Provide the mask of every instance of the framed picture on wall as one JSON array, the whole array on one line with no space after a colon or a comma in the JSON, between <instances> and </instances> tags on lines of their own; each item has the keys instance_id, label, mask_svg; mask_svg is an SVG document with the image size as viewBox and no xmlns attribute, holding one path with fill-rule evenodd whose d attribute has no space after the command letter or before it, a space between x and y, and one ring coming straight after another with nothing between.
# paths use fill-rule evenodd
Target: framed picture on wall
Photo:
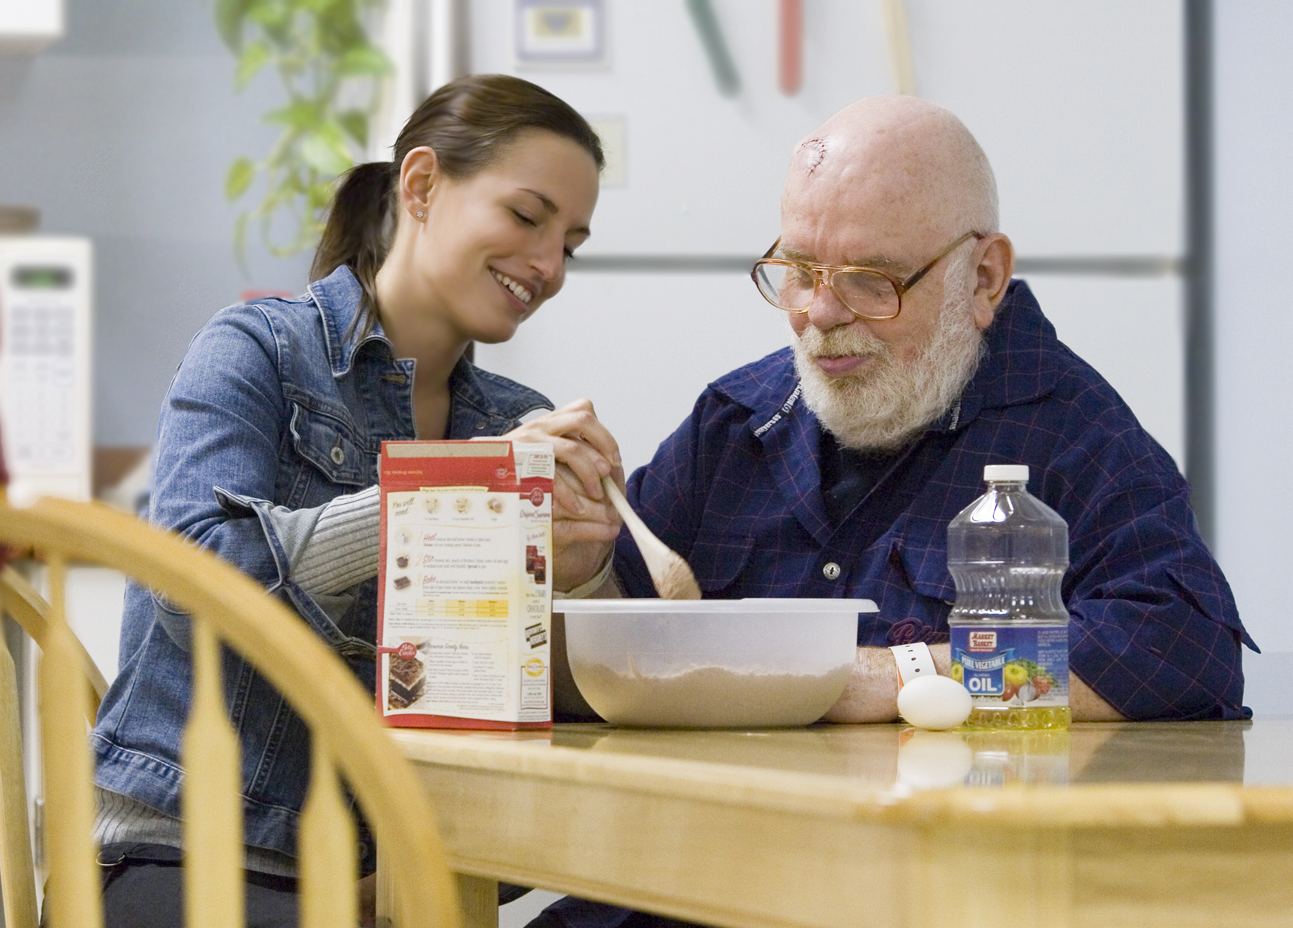
<instances>
[{"instance_id":1,"label":"framed picture on wall","mask_svg":"<svg viewBox=\"0 0 1293 928\"><path fill-rule=\"evenodd\" d=\"M607 12L605 0L515 0L516 63L520 67L603 67L609 64L607 41Z\"/></svg>"}]
</instances>

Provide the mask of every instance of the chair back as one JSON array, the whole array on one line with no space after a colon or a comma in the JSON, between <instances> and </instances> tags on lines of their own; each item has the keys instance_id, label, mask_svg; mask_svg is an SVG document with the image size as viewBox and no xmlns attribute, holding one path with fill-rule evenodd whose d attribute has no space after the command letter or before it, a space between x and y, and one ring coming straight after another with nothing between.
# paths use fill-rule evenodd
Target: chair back
<instances>
[{"instance_id":1,"label":"chair back","mask_svg":"<svg viewBox=\"0 0 1293 928\"><path fill-rule=\"evenodd\" d=\"M26 578L11 566L5 566L0 573L0 607L4 615L14 620L38 647L42 647L47 635L50 607L49 603L31 584ZM102 673L79 639L74 639L78 659L90 687L89 712L86 720L93 726L101 699L106 695L108 684Z\"/></svg>"},{"instance_id":2,"label":"chair back","mask_svg":"<svg viewBox=\"0 0 1293 928\"><path fill-rule=\"evenodd\" d=\"M294 613L227 562L125 514L100 505L44 500L23 510L0 505L0 544L34 549L48 567L50 594L43 633L39 701L45 776L45 840L50 874L47 922L52 928L82 928L102 924L99 872L92 840L94 801L86 726L95 698L90 675L59 672L88 660L64 619L64 593L68 563L90 563L114 568L150 587L192 616L193 699L182 745L186 924L191 928L243 925L244 854L238 742L225 712L219 655L222 644L243 656L281 692L310 728L313 748L310 785L299 832L300 924L305 928L354 928L357 908L356 833L341 781L348 785L371 823L379 848L396 849L382 858L393 884L395 926L457 928L461 924L456 891L429 802L413 772L379 722L372 700L339 658ZM13 817L7 783L1 784L5 829ZM3 889L7 910L11 891L7 872Z\"/></svg>"},{"instance_id":3,"label":"chair back","mask_svg":"<svg viewBox=\"0 0 1293 928\"><path fill-rule=\"evenodd\" d=\"M28 819L28 805L24 774L18 685L14 662L7 647L0 647L0 896L3 900L4 925L8 928L38 928L36 881ZM12 606L21 596L15 582L31 592L33 609L44 609L44 603L12 569L6 567L0 577L0 615L14 615L19 609Z\"/></svg>"},{"instance_id":4,"label":"chair back","mask_svg":"<svg viewBox=\"0 0 1293 928\"><path fill-rule=\"evenodd\" d=\"M37 891L39 879L33 854L28 819L29 804L25 784L22 742L21 702L14 663L8 649L0 648L0 749L0 892L4 905L4 925L10 928L35 928L38 923ZM40 647L45 642L49 620L50 605L27 580L10 565L0 570L0 617L10 618ZM80 664L90 688L86 724L92 726L100 703L107 690L107 683L100 670L78 639L73 639Z\"/></svg>"}]
</instances>

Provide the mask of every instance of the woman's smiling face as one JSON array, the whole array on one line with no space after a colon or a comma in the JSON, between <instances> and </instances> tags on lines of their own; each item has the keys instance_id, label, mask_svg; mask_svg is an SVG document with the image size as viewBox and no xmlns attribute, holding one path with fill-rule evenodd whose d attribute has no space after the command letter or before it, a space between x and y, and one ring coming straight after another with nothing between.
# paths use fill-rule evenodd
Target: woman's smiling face
<instances>
[{"instance_id":1,"label":"woman's smiling face","mask_svg":"<svg viewBox=\"0 0 1293 928\"><path fill-rule=\"evenodd\" d=\"M591 217L598 197L598 169L591 155L576 142L547 130L527 130L517 137L494 163L467 178L456 180L437 172L426 195L426 215L415 250L415 264L433 304L464 338L489 343L504 342L514 334L517 326L564 285L567 258L589 237Z\"/></svg>"}]
</instances>

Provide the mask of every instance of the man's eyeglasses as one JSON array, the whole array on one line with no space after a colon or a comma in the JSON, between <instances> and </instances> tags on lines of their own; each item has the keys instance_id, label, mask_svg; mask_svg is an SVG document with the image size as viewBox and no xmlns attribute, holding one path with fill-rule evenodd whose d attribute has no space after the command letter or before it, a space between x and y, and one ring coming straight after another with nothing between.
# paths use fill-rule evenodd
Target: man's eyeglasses
<instances>
[{"instance_id":1,"label":"man's eyeglasses","mask_svg":"<svg viewBox=\"0 0 1293 928\"><path fill-rule=\"evenodd\" d=\"M897 317L901 310L902 295L912 288L944 257L971 238L982 239L984 235L971 231L959 237L924 266L902 281L876 268L823 265L770 257L779 246L780 238L753 267L751 276L763 297L773 305L788 312L801 313L807 312L815 297L819 284L823 283L831 289L837 299L857 317L872 320L885 320Z\"/></svg>"}]
</instances>

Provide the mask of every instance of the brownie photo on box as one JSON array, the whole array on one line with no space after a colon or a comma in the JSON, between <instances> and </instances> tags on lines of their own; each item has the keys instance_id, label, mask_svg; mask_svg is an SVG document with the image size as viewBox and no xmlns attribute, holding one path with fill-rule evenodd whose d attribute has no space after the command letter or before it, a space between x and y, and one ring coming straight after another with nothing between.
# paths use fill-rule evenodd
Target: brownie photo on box
<instances>
[{"instance_id":1,"label":"brownie photo on box","mask_svg":"<svg viewBox=\"0 0 1293 928\"><path fill-rule=\"evenodd\" d=\"M424 690L426 678L423 664L416 656L407 659L391 654L389 666L389 688L388 707L394 709L405 709L418 699Z\"/></svg>"}]
</instances>

